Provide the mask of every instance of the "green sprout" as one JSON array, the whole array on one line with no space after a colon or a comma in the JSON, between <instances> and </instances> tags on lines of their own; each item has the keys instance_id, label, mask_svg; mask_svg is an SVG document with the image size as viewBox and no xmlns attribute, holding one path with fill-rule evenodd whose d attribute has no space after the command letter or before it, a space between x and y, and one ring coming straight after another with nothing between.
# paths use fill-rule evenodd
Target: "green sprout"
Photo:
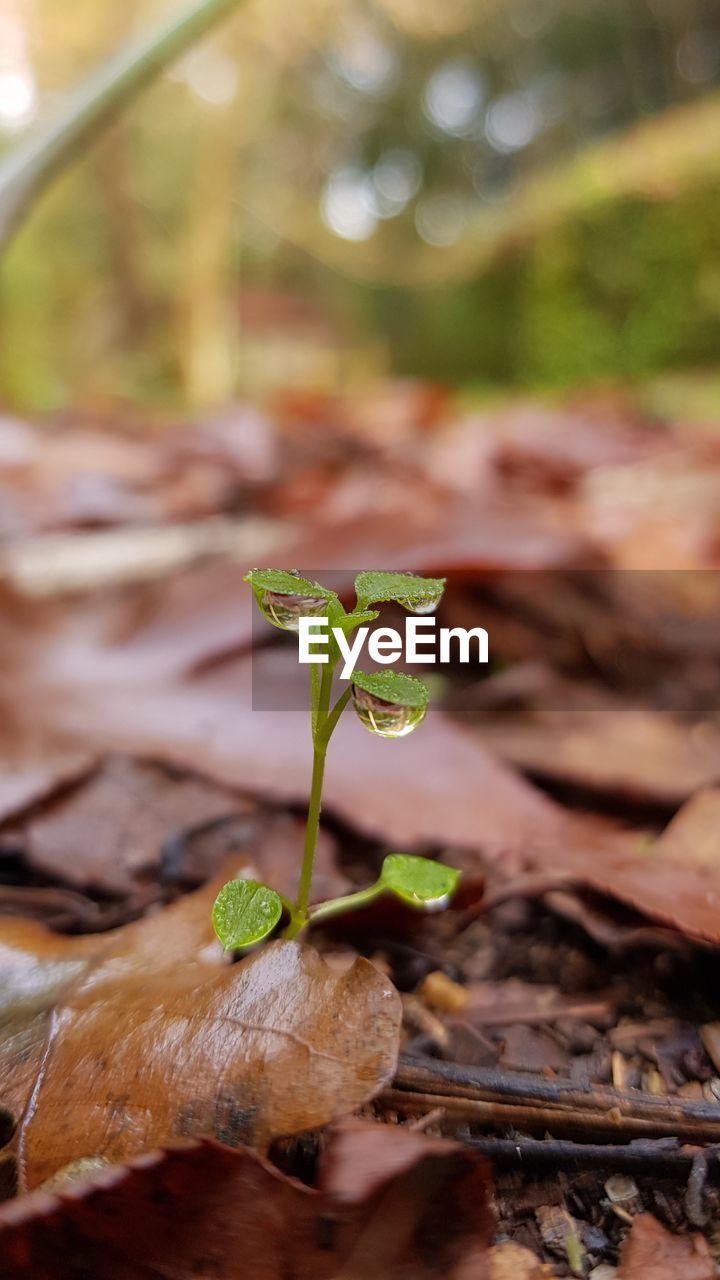
<instances>
[{"instance_id":1,"label":"green sprout","mask_svg":"<svg viewBox=\"0 0 720 1280\"><path fill-rule=\"evenodd\" d=\"M327 663L311 663L311 722L313 749L313 768L303 857L296 902L292 902L270 887L253 880L232 880L221 889L213 908L213 926L225 949L243 949L259 942L274 930L284 913L288 922L283 936L292 940L309 925L366 905L387 892L415 909L430 911L445 908L456 889L461 873L436 861L408 854L392 853L385 858L378 879L366 889L311 906L311 890L320 819L325 762L329 741L342 713L351 701L362 724L380 737L401 738L414 730L426 716L429 694L425 683L406 674L387 670L375 674L354 670L345 690L333 701L334 679L342 654L333 630L338 628L346 638L357 628L379 617L375 604L395 601L414 614L432 613L440 601L446 580L385 571L359 573L356 579L356 608L346 612L336 593L290 570L253 570L246 575L263 616L281 630L298 632L302 617L328 618Z\"/></svg>"}]
</instances>

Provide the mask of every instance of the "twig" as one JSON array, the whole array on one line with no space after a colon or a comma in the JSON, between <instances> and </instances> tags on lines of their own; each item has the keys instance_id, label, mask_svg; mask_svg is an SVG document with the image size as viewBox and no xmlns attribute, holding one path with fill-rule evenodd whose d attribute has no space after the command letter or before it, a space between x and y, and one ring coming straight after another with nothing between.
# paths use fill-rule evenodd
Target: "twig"
<instances>
[{"instance_id":1,"label":"twig","mask_svg":"<svg viewBox=\"0 0 720 1280\"><path fill-rule=\"evenodd\" d=\"M413 1058L402 1055L394 1083L397 1088L447 1094L460 1098L504 1101L515 1098L521 1105L611 1111L624 1115L654 1117L720 1126L720 1106L714 1103L688 1101L676 1096L670 1097L618 1090L607 1086L597 1086L548 1080L539 1075L491 1068L470 1067L429 1058Z\"/></svg>"},{"instance_id":2,"label":"twig","mask_svg":"<svg viewBox=\"0 0 720 1280\"><path fill-rule=\"evenodd\" d=\"M720 1142L720 1108L712 1104L621 1091L607 1087L570 1085L527 1074L507 1072L492 1068L469 1068L428 1058L420 1060L403 1057L392 1088L381 1096L386 1103L412 1114L442 1105L450 1115L484 1125L517 1127L530 1132L549 1132L556 1136L595 1135L657 1138L676 1137L700 1144Z\"/></svg>"},{"instance_id":3,"label":"twig","mask_svg":"<svg viewBox=\"0 0 720 1280\"><path fill-rule=\"evenodd\" d=\"M388 1088L380 1096L380 1102L406 1114L423 1113L437 1106L445 1107L448 1115L470 1122L500 1127L511 1127L532 1132L551 1132L562 1136L581 1137L588 1133L597 1136L653 1137L676 1136L686 1141L700 1144L720 1140L720 1116L713 1123L685 1121L669 1117L661 1118L623 1114L616 1110L600 1111L557 1106L545 1107L480 1100L436 1093L428 1094Z\"/></svg>"},{"instance_id":4,"label":"twig","mask_svg":"<svg viewBox=\"0 0 720 1280\"><path fill-rule=\"evenodd\" d=\"M622 1145L607 1143L577 1143L565 1140L540 1139L519 1135L515 1138L489 1136L465 1138L465 1145L484 1154L497 1165L504 1168L547 1167L554 1169L597 1169L614 1172L628 1170L638 1173L652 1173L684 1176L690 1172L695 1158L691 1150L684 1149L666 1139L638 1140ZM708 1147L703 1152L709 1167L717 1171L720 1166L720 1149Z\"/></svg>"}]
</instances>

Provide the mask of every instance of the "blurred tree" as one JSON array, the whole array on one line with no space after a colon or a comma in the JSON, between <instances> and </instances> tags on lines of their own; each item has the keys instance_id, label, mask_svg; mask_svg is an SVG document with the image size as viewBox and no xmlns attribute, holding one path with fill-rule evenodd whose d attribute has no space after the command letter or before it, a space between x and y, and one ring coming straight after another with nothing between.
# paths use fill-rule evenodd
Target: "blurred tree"
<instances>
[{"instance_id":1,"label":"blurred tree","mask_svg":"<svg viewBox=\"0 0 720 1280\"><path fill-rule=\"evenodd\" d=\"M712 0L446 0L309 0L301 7L279 0L251 0L238 19L183 60L128 113L121 129L96 148L25 229L10 254L0 297L5 338L0 367L4 394L14 404L46 407L76 399L127 396L189 406L217 402L243 386L235 298L240 279L294 292L311 290L332 324L354 314L359 346L369 333L384 338L397 368L459 379L560 382L586 377L644 374L665 364L710 359L718 325L718 257L713 215L720 162L714 143L720 121L720 11ZM43 104L118 42L108 31L109 0L39 0L34 24L23 18L25 53ZM137 2L136 25L146 24L154 6ZM114 9L116 23L131 25L131 11Z\"/></svg>"}]
</instances>

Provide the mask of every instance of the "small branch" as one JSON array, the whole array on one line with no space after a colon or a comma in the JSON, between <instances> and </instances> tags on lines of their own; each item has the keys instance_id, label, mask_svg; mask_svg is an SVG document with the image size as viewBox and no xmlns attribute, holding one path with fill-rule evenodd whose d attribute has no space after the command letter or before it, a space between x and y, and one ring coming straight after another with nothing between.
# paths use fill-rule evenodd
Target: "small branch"
<instances>
[{"instance_id":1,"label":"small branch","mask_svg":"<svg viewBox=\"0 0 720 1280\"><path fill-rule=\"evenodd\" d=\"M414 1060L402 1058L392 1089L384 1092L381 1100L408 1115L440 1106L446 1108L448 1115L481 1125L510 1126L529 1132L548 1132L557 1137L593 1136L654 1138L675 1137L700 1144L720 1143L720 1108L712 1104L689 1102L676 1097L659 1098L639 1093L626 1093L606 1087L572 1086L565 1082L548 1081L541 1077L486 1068L467 1068L430 1059Z\"/></svg>"},{"instance_id":2,"label":"small branch","mask_svg":"<svg viewBox=\"0 0 720 1280\"><path fill-rule=\"evenodd\" d=\"M403 1055L394 1081L395 1087L479 1100L515 1100L529 1106L612 1112L621 1115L638 1115L698 1123L716 1124L720 1129L720 1108L717 1104L687 1101L677 1097L659 1097L638 1092L624 1092L605 1086L584 1086L561 1081L550 1081L540 1076L491 1068L467 1067L430 1058L413 1058Z\"/></svg>"},{"instance_id":3,"label":"small branch","mask_svg":"<svg viewBox=\"0 0 720 1280\"><path fill-rule=\"evenodd\" d=\"M623 1145L613 1144L578 1143L550 1138L544 1140L519 1135L513 1138L487 1136L466 1138L463 1144L479 1151L498 1166L504 1168L548 1167L553 1170L562 1169L595 1169L612 1172L623 1170L640 1173L665 1173L676 1176L689 1174L693 1165L693 1152L682 1149L678 1144L669 1146L666 1139L640 1139ZM709 1146L704 1153L711 1168L717 1170L720 1159L720 1150Z\"/></svg>"},{"instance_id":4,"label":"small branch","mask_svg":"<svg viewBox=\"0 0 720 1280\"><path fill-rule=\"evenodd\" d=\"M34 131L10 153L0 166L0 251L6 246L15 230L54 177L67 167L122 108L170 64L216 24L239 6L242 0L194 0L180 17L165 23L158 29L129 42L73 94L67 106L49 126Z\"/></svg>"},{"instance_id":5,"label":"small branch","mask_svg":"<svg viewBox=\"0 0 720 1280\"><path fill-rule=\"evenodd\" d=\"M588 1134L598 1137L675 1137L694 1143L720 1142L720 1115L711 1123L705 1121L679 1120L669 1113L663 1118L609 1111L582 1110L570 1106L542 1107L536 1105L478 1100L437 1093L418 1093L397 1089L386 1089L380 1096L381 1103L404 1114L419 1114L440 1106L446 1110L447 1116L479 1125L517 1128L527 1132L550 1132L559 1136L582 1137Z\"/></svg>"}]
</instances>

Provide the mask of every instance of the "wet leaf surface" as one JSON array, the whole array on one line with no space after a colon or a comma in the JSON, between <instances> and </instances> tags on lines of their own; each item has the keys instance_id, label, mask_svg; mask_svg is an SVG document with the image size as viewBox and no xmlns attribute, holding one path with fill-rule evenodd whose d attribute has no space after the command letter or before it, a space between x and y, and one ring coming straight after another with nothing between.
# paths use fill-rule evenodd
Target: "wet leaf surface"
<instances>
[{"instance_id":1,"label":"wet leaf surface","mask_svg":"<svg viewBox=\"0 0 720 1280\"><path fill-rule=\"evenodd\" d=\"M210 910L217 883L155 915L107 935L63 940L28 922L9 922L0 928L4 1036L2 1046L3 1103L20 1122L15 1142L23 1184L33 1188L66 1164L91 1154L116 1161L177 1136L213 1135L233 1144L243 1140L262 1148L274 1137L311 1129L361 1105L392 1076L397 1050L399 1002L390 982L365 960L359 958L347 972L333 972L311 947L278 941L233 966L226 962L211 929Z\"/></svg>"}]
</instances>

